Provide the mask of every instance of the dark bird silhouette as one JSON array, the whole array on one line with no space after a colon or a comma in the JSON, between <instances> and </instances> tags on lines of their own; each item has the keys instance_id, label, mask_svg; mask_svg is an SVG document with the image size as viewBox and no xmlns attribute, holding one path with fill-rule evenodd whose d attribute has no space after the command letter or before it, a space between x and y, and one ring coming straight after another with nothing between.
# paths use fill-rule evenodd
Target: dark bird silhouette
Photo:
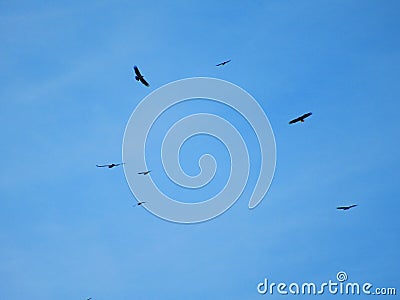
<instances>
[{"instance_id":1,"label":"dark bird silhouette","mask_svg":"<svg viewBox=\"0 0 400 300\"><path fill-rule=\"evenodd\" d=\"M222 66L230 62L232 60L228 60L223 62L222 62L216 65L217 66Z\"/></svg>"},{"instance_id":2,"label":"dark bird silhouette","mask_svg":"<svg viewBox=\"0 0 400 300\"><path fill-rule=\"evenodd\" d=\"M143 201L142 202L138 202L137 205L138 206L142 205L143 204L147 202Z\"/></svg>"},{"instance_id":3,"label":"dark bird silhouette","mask_svg":"<svg viewBox=\"0 0 400 300\"><path fill-rule=\"evenodd\" d=\"M93 298L89 297L91 298L87 298L87 300L91 300Z\"/></svg>"},{"instance_id":4,"label":"dark bird silhouette","mask_svg":"<svg viewBox=\"0 0 400 300\"><path fill-rule=\"evenodd\" d=\"M146 86L149 87L149 83L145 80L143 76L140 72L137 66L134 66L134 71L136 76L135 77L136 80L139 81Z\"/></svg>"},{"instance_id":5,"label":"dark bird silhouette","mask_svg":"<svg viewBox=\"0 0 400 300\"><path fill-rule=\"evenodd\" d=\"M352 208L357 206L357 204L353 204L355 205L345 206L336 207L338 208L336 209L343 210L348 210Z\"/></svg>"},{"instance_id":6,"label":"dark bird silhouette","mask_svg":"<svg viewBox=\"0 0 400 300\"><path fill-rule=\"evenodd\" d=\"M137 173L140 175L146 175L150 173L152 171L150 170L141 172Z\"/></svg>"},{"instance_id":7,"label":"dark bird silhouette","mask_svg":"<svg viewBox=\"0 0 400 300\"><path fill-rule=\"evenodd\" d=\"M96 165L96 167L106 167L111 168L119 166L125 164L123 163L116 164L112 163L113 164L100 165Z\"/></svg>"},{"instance_id":8,"label":"dark bird silhouette","mask_svg":"<svg viewBox=\"0 0 400 300\"><path fill-rule=\"evenodd\" d=\"M301 116L290 121L289 120L289 124L293 124L299 122L304 122L304 119L312 115L312 113L310 112L308 113L307 113Z\"/></svg>"}]
</instances>

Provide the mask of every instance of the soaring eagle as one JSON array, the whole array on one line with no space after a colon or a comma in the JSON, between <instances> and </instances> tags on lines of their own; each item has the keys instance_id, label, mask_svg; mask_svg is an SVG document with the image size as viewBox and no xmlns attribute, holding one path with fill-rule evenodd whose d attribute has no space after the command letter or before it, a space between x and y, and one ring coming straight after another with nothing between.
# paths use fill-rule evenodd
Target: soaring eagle
<instances>
[{"instance_id":1,"label":"soaring eagle","mask_svg":"<svg viewBox=\"0 0 400 300\"><path fill-rule=\"evenodd\" d=\"M140 175L146 175L150 173L152 171L150 170L141 172L137 173Z\"/></svg>"},{"instance_id":2,"label":"soaring eagle","mask_svg":"<svg viewBox=\"0 0 400 300\"><path fill-rule=\"evenodd\" d=\"M223 62L222 62L216 65L217 66L222 66L230 62L232 60L228 60Z\"/></svg>"},{"instance_id":3,"label":"soaring eagle","mask_svg":"<svg viewBox=\"0 0 400 300\"><path fill-rule=\"evenodd\" d=\"M336 209L343 210L348 210L352 208L357 206L357 204L353 204L355 205L345 206L336 207L338 208Z\"/></svg>"},{"instance_id":4,"label":"soaring eagle","mask_svg":"<svg viewBox=\"0 0 400 300\"><path fill-rule=\"evenodd\" d=\"M312 113L310 112L308 113L307 113L301 116L290 121L289 120L289 124L293 124L299 122L304 122L304 119L312 115Z\"/></svg>"},{"instance_id":5,"label":"soaring eagle","mask_svg":"<svg viewBox=\"0 0 400 300\"><path fill-rule=\"evenodd\" d=\"M145 80L143 76L140 72L137 66L134 66L134 71L136 75L135 78L136 80L141 82L142 83L146 86L149 87L149 83Z\"/></svg>"},{"instance_id":6,"label":"soaring eagle","mask_svg":"<svg viewBox=\"0 0 400 300\"><path fill-rule=\"evenodd\" d=\"M96 167L106 167L111 168L119 166L125 163L120 163L116 164L112 163L113 164L100 165L96 165Z\"/></svg>"}]
</instances>

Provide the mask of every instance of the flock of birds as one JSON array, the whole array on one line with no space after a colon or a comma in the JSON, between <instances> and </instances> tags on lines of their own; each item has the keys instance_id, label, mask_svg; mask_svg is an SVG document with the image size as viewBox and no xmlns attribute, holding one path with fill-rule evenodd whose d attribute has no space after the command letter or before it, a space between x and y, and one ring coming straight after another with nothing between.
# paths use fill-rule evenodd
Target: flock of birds
<instances>
[{"instance_id":1,"label":"flock of birds","mask_svg":"<svg viewBox=\"0 0 400 300\"><path fill-rule=\"evenodd\" d=\"M135 72L135 77L136 81L141 82L144 86L149 87L150 85L145 79L143 75L141 73L138 67L135 65L133 68L134 74ZM311 116L313 112L309 112L304 114L303 115L289 121L289 124L294 124L299 122L301 123L305 122L305 119ZM123 165L125 163L121 162L123 163L99 165L95 166L101 168L104 167L109 168L109 169ZM339 210L344 210L342 211L348 210L357 206L357 204L352 204L354 205L344 206L340 206L336 208ZM224 61L215 65L215 66L220 67L225 65L231 62L230 58L229 60ZM136 173L139 175L147 175L152 171L150 170L145 170L147 171L143 171ZM147 202L139 202L134 206L139 206ZM87 299L90 300L91 298Z\"/></svg>"},{"instance_id":2,"label":"flock of birds","mask_svg":"<svg viewBox=\"0 0 400 300\"><path fill-rule=\"evenodd\" d=\"M144 78L137 66L134 66L133 68L135 75L135 79L140 82L147 87L151 86L150 85ZM300 122L302 123L305 122L305 119L311 116L313 112L309 112L304 114L303 115L289 121L289 124L294 124ZM103 167L111 169L112 168L120 166L124 164L123 162L115 164L116 163L114 163L102 165L96 165L96 167L103 168ZM345 211L355 207L359 205L356 204L352 204L354 205L342 206L337 207L338 210L342 210ZM227 60L222 62L215 65L215 66L220 67L225 65L230 62L231 62L231 60ZM139 175L143 175L143 176L147 175L152 171L150 170L145 170L147 171L143 171L136 173ZM134 206L140 206L145 203L147 202L143 201L140 201ZM90 300L93 298L88 298L85 300Z\"/></svg>"}]
</instances>

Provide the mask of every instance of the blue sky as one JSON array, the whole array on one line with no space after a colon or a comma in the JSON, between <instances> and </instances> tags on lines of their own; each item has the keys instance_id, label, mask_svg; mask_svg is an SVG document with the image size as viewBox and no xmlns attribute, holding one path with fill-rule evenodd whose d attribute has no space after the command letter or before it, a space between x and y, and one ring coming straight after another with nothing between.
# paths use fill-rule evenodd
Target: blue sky
<instances>
[{"instance_id":1,"label":"blue sky","mask_svg":"<svg viewBox=\"0 0 400 300\"><path fill-rule=\"evenodd\" d=\"M351 281L372 283L377 287L400 287L399 274L399 161L400 132L397 120L400 94L400 5L398 1L308 1L150 1L87 1L83 3L36 1L0 1L0 119L1 123L0 218L0 299L112 299L251 299L295 297L257 294L256 285L266 277L275 282L322 282L335 278L337 271L346 271ZM259 102L269 119L275 134L277 150L276 174L268 194L257 208L249 210L244 196L224 214L208 222L191 225L174 224L160 219L137 206L124 177L123 169L97 169L96 164L120 161L124 129L133 110L148 93L169 82L193 76L208 76L227 80L242 87ZM132 76L132 64L137 64L150 83L150 89L138 84ZM306 123L289 126L288 120L309 111L314 113ZM358 208L345 212L336 211L335 206L358 203ZM190 150L182 153L181 160L190 167ZM204 148L204 153L216 151L220 145L210 143L210 149ZM233 60L221 69L214 65L226 59ZM345 297L325 295L324 300Z\"/></svg>"}]
</instances>

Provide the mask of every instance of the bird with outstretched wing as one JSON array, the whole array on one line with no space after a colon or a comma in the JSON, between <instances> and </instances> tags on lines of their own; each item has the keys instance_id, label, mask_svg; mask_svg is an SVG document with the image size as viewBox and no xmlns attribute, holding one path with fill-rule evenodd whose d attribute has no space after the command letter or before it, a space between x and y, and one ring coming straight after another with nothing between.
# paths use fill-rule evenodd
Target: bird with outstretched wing
<instances>
[{"instance_id":1,"label":"bird with outstretched wing","mask_svg":"<svg viewBox=\"0 0 400 300\"><path fill-rule=\"evenodd\" d=\"M353 205L347 206L342 206L336 208L339 210L348 210L359 205L355 204Z\"/></svg>"},{"instance_id":2,"label":"bird with outstretched wing","mask_svg":"<svg viewBox=\"0 0 400 300\"><path fill-rule=\"evenodd\" d=\"M137 173L137 174L142 175L146 175L150 173L152 171L150 170L146 171L145 171Z\"/></svg>"},{"instance_id":3,"label":"bird with outstretched wing","mask_svg":"<svg viewBox=\"0 0 400 300\"><path fill-rule=\"evenodd\" d=\"M299 122L304 122L304 119L312 115L312 113L310 112L308 113L307 113L301 116L290 121L289 120L289 124L293 124Z\"/></svg>"},{"instance_id":4,"label":"bird with outstretched wing","mask_svg":"<svg viewBox=\"0 0 400 300\"><path fill-rule=\"evenodd\" d=\"M149 87L149 83L145 80L143 76L140 72L137 66L134 66L135 78L138 82L139 81L146 86Z\"/></svg>"},{"instance_id":5,"label":"bird with outstretched wing","mask_svg":"<svg viewBox=\"0 0 400 300\"><path fill-rule=\"evenodd\" d=\"M112 163L113 164L100 165L96 165L96 167L106 167L111 168L119 166L124 164L125 163L120 163L116 164Z\"/></svg>"},{"instance_id":6,"label":"bird with outstretched wing","mask_svg":"<svg viewBox=\"0 0 400 300\"><path fill-rule=\"evenodd\" d=\"M217 64L216 66L223 66L228 63L232 61L230 60L228 60Z\"/></svg>"}]
</instances>

